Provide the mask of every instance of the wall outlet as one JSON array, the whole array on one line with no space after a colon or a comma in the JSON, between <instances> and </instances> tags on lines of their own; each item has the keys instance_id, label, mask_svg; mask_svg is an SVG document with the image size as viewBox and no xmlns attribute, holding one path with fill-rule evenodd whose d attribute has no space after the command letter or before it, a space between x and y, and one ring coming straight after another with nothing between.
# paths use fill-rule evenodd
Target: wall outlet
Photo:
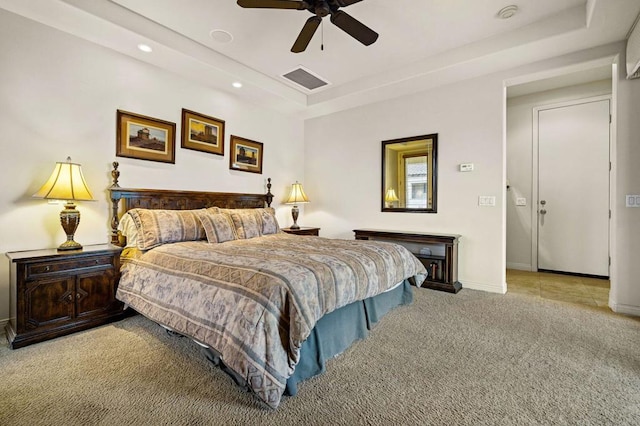
<instances>
[{"instance_id":1,"label":"wall outlet","mask_svg":"<svg viewBox=\"0 0 640 426\"><path fill-rule=\"evenodd\" d=\"M463 163L459 165L459 171L462 172L469 172L474 170L474 164L472 163Z\"/></svg>"},{"instance_id":2,"label":"wall outlet","mask_svg":"<svg viewBox=\"0 0 640 426\"><path fill-rule=\"evenodd\" d=\"M640 208L640 195L626 195L626 207L633 207Z\"/></svg>"},{"instance_id":3,"label":"wall outlet","mask_svg":"<svg viewBox=\"0 0 640 426\"><path fill-rule=\"evenodd\" d=\"M525 206L527 205L527 201L526 198L516 198L516 206Z\"/></svg>"},{"instance_id":4,"label":"wall outlet","mask_svg":"<svg viewBox=\"0 0 640 426\"><path fill-rule=\"evenodd\" d=\"M496 197L494 196L479 196L478 203L479 206L485 206L489 207L490 206L492 207L496 205Z\"/></svg>"}]
</instances>

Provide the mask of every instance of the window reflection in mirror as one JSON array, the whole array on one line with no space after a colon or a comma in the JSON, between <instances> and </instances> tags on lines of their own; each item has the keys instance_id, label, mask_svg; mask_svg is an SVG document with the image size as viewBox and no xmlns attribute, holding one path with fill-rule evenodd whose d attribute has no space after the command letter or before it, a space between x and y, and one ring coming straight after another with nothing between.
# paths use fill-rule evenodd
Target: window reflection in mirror
<instances>
[{"instance_id":1,"label":"window reflection in mirror","mask_svg":"<svg viewBox=\"0 0 640 426\"><path fill-rule=\"evenodd\" d=\"M385 141L382 142L382 211L399 212L418 212L435 213L437 202L437 134L426 135Z\"/></svg>"}]
</instances>

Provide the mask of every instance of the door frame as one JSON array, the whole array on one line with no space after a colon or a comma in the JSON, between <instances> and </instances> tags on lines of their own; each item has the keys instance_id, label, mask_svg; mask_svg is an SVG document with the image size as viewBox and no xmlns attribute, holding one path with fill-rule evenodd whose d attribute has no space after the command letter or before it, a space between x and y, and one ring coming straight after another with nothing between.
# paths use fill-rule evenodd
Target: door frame
<instances>
[{"instance_id":1,"label":"door frame","mask_svg":"<svg viewBox=\"0 0 640 426\"><path fill-rule=\"evenodd\" d=\"M609 121L609 144L608 149L609 153L608 196L610 214L608 224L608 244L609 262L608 269L609 277L611 277L611 246L612 234L611 205L612 183L611 175L612 171L611 160L612 136L612 127L613 109L612 95L601 95L596 96L537 106L533 108L532 166L532 186L531 219L531 269L534 273L538 271L538 230L539 224L538 211L539 199L538 188L539 184L538 180L539 176L538 170L539 166L539 114L541 111L607 100L609 101L610 120Z\"/></svg>"}]
</instances>

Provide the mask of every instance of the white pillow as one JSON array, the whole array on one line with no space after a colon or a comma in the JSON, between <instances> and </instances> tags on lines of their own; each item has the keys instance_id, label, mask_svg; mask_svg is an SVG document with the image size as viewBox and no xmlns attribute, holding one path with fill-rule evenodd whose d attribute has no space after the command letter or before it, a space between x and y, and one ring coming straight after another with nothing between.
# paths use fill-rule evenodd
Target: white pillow
<instances>
[{"instance_id":1,"label":"white pillow","mask_svg":"<svg viewBox=\"0 0 640 426\"><path fill-rule=\"evenodd\" d=\"M133 247L137 247L138 232L137 228L133 219L127 212L120 220L117 228L120 232L122 236L126 237L126 248Z\"/></svg>"}]
</instances>

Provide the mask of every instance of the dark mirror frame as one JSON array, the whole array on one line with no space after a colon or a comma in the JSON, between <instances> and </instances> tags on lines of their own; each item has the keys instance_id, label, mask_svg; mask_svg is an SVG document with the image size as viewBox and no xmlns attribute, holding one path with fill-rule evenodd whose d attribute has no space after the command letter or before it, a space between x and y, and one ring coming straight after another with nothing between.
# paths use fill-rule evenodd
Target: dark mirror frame
<instances>
[{"instance_id":1,"label":"dark mirror frame","mask_svg":"<svg viewBox=\"0 0 640 426\"><path fill-rule=\"evenodd\" d=\"M382 168L381 206L381 212L399 212L422 213L437 213L437 159L438 133L383 141L381 154L382 160L381 164ZM387 145L399 143L403 143L426 139L432 139L432 178L430 183L432 194L432 200L431 207L427 208L388 207L385 206L386 180L386 151Z\"/></svg>"}]
</instances>

